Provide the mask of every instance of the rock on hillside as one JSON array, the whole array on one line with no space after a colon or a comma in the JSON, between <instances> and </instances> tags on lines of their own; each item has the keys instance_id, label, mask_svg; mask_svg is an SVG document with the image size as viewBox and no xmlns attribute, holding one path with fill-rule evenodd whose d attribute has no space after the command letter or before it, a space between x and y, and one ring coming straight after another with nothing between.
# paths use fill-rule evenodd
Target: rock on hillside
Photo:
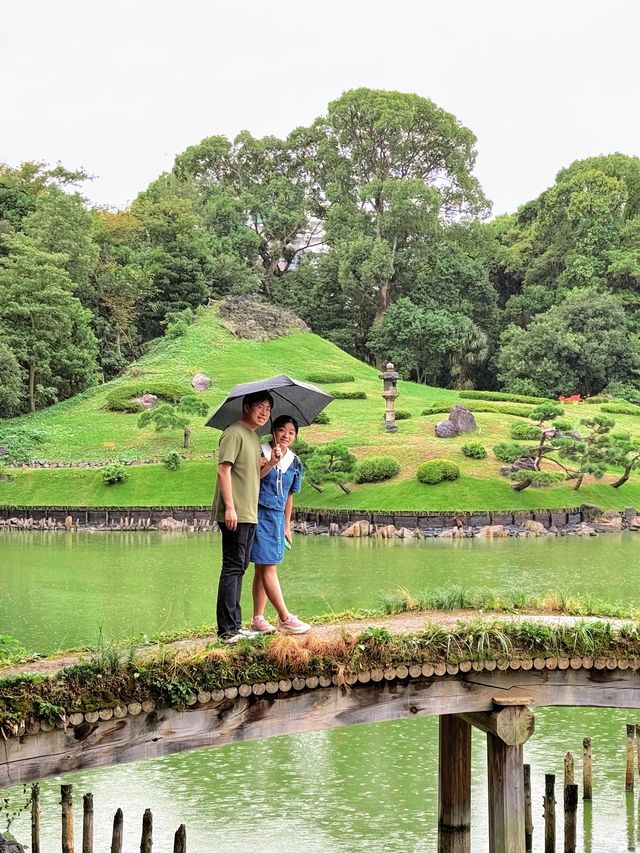
<instances>
[{"instance_id":1,"label":"rock on hillside","mask_svg":"<svg viewBox=\"0 0 640 853\"><path fill-rule=\"evenodd\" d=\"M273 340L297 330L306 332L310 331L309 327L293 313L281 307L268 302L257 295L240 295L227 298L219 308L219 314L225 327L237 338L259 341Z\"/></svg>"}]
</instances>

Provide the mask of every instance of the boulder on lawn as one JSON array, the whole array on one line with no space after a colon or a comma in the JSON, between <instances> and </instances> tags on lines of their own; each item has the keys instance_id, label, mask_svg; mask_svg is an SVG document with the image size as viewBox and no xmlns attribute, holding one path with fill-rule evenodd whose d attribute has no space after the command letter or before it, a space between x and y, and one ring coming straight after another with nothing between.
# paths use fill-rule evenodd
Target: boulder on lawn
<instances>
[{"instance_id":1,"label":"boulder on lawn","mask_svg":"<svg viewBox=\"0 0 640 853\"><path fill-rule=\"evenodd\" d=\"M198 392L202 392L206 391L210 388L212 380L203 373L196 373L191 380L191 384L194 390Z\"/></svg>"},{"instance_id":2,"label":"boulder on lawn","mask_svg":"<svg viewBox=\"0 0 640 853\"><path fill-rule=\"evenodd\" d=\"M441 438L447 438L456 437L459 433L457 426L450 420L436 422L435 428L435 436Z\"/></svg>"},{"instance_id":3,"label":"boulder on lawn","mask_svg":"<svg viewBox=\"0 0 640 853\"><path fill-rule=\"evenodd\" d=\"M134 400L140 404L144 409L150 409L154 408L157 404L158 400L157 396L153 394L145 394L139 397L135 397Z\"/></svg>"},{"instance_id":4,"label":"boulder on lawn","mask_svg":"<svg viewBox=\"0 0 640 853\"><path fill-rule=\"evenodd\" d=\"M451 409L449 415L449 420L454 423L457 428L459 434L463 434L471 432L477 431L477 425L474 417L471 411L463 405L459 404L455 404Z\"/></svg>"}]
</instances>

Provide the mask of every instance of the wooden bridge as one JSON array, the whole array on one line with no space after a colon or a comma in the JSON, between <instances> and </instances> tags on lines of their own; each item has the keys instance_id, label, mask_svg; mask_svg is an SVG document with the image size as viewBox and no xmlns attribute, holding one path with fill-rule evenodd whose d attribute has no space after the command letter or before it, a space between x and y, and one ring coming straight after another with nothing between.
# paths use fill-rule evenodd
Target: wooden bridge
<instances>
[{"instance_id":1,"label":"wooden bridge","mask_svg":"<svg viewBox=\"0 0 640 853\"><path fill-rule=\"evenodd\" d=\"M14 736L0 741L0 788L71 771L151 758L173 753L247 740L418 716L439 716L439 853L470 853L471 731L473 726L487 733L490 853L524 853L523 745L534 732L533 706L591 706L621 708L640 708L640 660L575 657L476 661L453 664L418 664L367 670L347 676L341 685L336 678L312 676L257 684L245 684L191 696L184 711L156 707L153 702L121 704L98 711L73 714L56 725L37 723L19 727Z\"/></svg>"}]
</instances>

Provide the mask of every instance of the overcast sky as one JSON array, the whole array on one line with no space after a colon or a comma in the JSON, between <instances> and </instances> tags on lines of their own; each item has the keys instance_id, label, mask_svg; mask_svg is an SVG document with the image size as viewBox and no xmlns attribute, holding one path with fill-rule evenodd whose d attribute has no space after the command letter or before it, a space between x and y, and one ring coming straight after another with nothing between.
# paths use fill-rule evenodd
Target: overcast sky
<instances>
[{"instance_id":1,"label":"overcast sky","mask_svg":"<svg viewBox=\"0 0 640 853\"><path fill-rule=\"evenodd\" d=\"M3 34L0 50L0 160L15 165L30 158L84 167L97 178L83 189L93 202L122 207L162 171L170 168L177 152L211 134L233 135L244 127L256 135L286 135L293 127L310 122L346 89L362 86L419 93L455 115L478 136L476 172L497 213L513 210L551 184L558 169L581 157L615 151L640 155L639 45L640 5L636 0L335 0L311 3L276 0L30 0L4 1L1 16Z\"/></svg>"}]
</instances>

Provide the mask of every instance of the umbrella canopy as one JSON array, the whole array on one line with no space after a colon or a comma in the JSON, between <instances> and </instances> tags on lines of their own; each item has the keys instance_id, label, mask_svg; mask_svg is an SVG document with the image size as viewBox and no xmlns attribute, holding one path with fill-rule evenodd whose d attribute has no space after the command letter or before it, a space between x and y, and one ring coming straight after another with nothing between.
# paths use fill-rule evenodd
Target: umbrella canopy
<instances>
[{"instance_id":1,"label":"umbrella canopy","mask_svg":"<svg viewBox=\"0 0 640 853\"><path fill-rule=\"evenodd\" d=\"M245 395L267 390L273 397L274 404L271 414L271 421L282 415L289 415L295 418L299 425L309 425L314 419L333 399L331 395L314 385L293 379L284 374L258 381L239 384L232 388L227 398L208 420L206 426L223 430L242 417L242 402ZM260 434L268 434L272 429L269 421L265 426L258 429Z\"/></svg>"}]
</instances>

